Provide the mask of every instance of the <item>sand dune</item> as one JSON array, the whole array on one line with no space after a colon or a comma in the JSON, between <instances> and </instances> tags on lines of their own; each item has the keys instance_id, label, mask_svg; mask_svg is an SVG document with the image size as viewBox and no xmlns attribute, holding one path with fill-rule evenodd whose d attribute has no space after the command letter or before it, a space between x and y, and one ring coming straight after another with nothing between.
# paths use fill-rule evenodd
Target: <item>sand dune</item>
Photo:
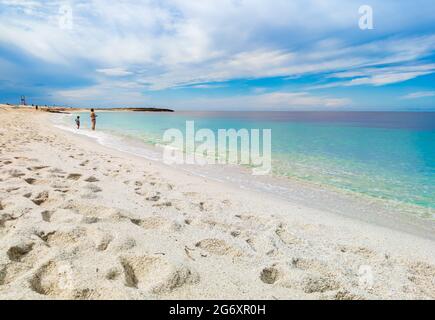
<instances>
[{"instance_id":1,"label":"sand dune","mask_svg":"<svg viewBox=\"0 0 435 320\"><path fill-rule=\"evenodd\" d=\"M156 299L165 298L202 299L206 298L267 299L435 299L435 246L433 241L309 208L175 171L162 165L107 149L81 137L77 137L48 126L47 114L1 108L0 118L0 299Z\"/></svg>"}]
</instances>

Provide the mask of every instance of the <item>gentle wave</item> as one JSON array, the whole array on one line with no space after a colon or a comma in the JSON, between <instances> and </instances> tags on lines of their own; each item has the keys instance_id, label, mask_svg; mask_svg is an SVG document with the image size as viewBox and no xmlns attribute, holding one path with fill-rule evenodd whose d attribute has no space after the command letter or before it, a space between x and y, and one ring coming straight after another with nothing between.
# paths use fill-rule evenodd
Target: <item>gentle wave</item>
<instances>
[{"instance_id":1,"label":"gentle wave","mask_svg":"<svg viewBox=\"0 0 435 320\"><path fill-rule=\"evenodd\" d=\"M75 134L85 136L94 140L98 143L102 145L119 151L128 153L137 156L145 158L149 160L157 161L161 161L161 153L148 149L143 146L135 146L130 143L126 142L126 139L115 135L100 131L98 132L85 129L73 129L64 125L54 124L56 128Z\"/></svg>"}]
</instances>

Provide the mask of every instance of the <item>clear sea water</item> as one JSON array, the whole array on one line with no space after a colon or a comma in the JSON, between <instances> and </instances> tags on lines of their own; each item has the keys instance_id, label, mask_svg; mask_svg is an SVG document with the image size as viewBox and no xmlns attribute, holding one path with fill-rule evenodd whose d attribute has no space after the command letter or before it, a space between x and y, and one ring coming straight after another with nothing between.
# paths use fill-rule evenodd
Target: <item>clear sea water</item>
<instances>
[{"instance_id":1,"label":"clear sea water","mask_svg":"<svg viewBox=\"0 0 435 320\"><path fill-rule=\"evenodd\" d=\"M107 137L122 137L154 145L162 143L163 132L170 128L178 128L184 132L186 121L194 120L196 129L209 128L217 132L218 129L230 129L255 128L272 130L272 143L273 175L283 177L293 178L357 193L380 199L389 200L435 210L435 112L409 112L185 112L163 113L134 113L130 112L104 113L98 113L97 130L106 134L106 141L112 139ZM89 126L88 113L80 114L85 132ZM62 119L64 124L74 127L74 116Z\"/></svg>"}]
</instances>

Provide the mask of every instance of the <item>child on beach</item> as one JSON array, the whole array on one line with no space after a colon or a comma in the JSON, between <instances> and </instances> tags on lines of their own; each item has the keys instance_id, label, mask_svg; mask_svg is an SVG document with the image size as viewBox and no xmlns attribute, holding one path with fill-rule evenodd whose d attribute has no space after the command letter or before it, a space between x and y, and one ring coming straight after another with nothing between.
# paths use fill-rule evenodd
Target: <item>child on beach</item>
<instances>
[{"instance_id":1,"label":"child on beach","mask_svg":"<svg viewBox=\"0 0 435 320\"><path fill-rule=\"evenodd\" d=\"M80 116L77 116L76 120L75 120L77 127L77 129L80 129Z\"/></svg>"},{"instance_id":2,"label":"child on beach","mask_svg":"<svg viewBox=\"0 0 435 320\"><path fill-rule=\"evenodd\" d=\"M94 111L94 109L91 109L91 113L90 115L92 126L92 130L96 131L95 130L96 122L96 117L97 117Z\"/></svg>"}]
</instances>

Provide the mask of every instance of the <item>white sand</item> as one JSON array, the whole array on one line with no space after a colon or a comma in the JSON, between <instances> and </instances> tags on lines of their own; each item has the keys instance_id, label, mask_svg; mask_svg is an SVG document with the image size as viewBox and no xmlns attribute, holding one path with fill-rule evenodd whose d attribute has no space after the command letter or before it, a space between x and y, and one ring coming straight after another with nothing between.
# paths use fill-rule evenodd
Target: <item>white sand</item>
<instances>
[{"instance_id":1,"label":"white sand","mask_svg":"<svg viewBox=\"0 0 435 320\"><path fill-rule=\"evenodd\" d=\"M176 171L163 165L110 150L91 141L61 131L48 124L46 112L12 110L3 106L0 111L0 299L160 299L164 298L203 299L435 299L435 246L432 240L427 239L302 206L261 194L218 183Z\"/></svg>"}]
</instances>

